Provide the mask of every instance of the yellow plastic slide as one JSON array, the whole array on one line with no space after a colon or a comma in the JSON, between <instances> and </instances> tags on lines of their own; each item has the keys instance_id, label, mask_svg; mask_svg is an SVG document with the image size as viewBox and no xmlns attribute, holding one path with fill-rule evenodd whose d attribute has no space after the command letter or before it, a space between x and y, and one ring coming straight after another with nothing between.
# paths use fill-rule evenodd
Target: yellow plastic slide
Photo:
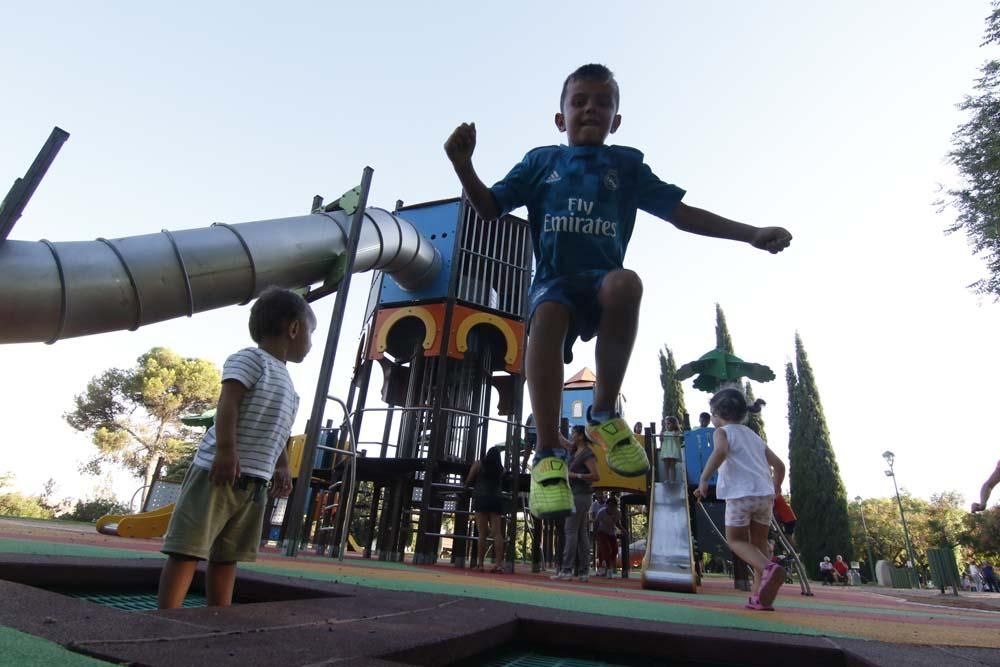
<instances>
[{"instance_id":1,"label":"yellow plastic slide","mask_svg":"<svg viewBox=\"0 0 1000 667\"><path fill-rule=\"evenodd\" d=\"M147 538L162 537L165 533L174 508L174 503L147 512L128 515L105 515L96 522L96 530L103 534L134 538Z\"/></svg>"}]
</instances>

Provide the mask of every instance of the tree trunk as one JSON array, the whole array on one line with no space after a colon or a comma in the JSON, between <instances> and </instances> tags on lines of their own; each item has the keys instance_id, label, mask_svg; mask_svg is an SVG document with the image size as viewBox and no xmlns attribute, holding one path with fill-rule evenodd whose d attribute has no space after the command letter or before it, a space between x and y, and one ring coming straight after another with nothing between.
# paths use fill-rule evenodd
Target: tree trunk
<instances>
[{"instance_id":1,"label":"tree trunk","mask_svg":"<svg viewBox=\"0 0 1000 667\"><path fill-rule=\"evenodd\" d=\"M163 457L157 457L155 467L147 464L144 477L143 498L140 508L142 512L148 511L148 504L151 494L153 481L159 478L160 473L164 463Z\"/></svg>"}]
</instances>

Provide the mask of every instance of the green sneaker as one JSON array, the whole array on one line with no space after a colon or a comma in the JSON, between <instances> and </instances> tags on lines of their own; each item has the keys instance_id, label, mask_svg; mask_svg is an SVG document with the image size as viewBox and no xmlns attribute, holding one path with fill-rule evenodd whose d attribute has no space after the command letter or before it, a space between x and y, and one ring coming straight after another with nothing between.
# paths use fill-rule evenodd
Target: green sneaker
<instances>
[{"instance_id":1,"label":"green sneaker","mask_svg":"<svg viewBox=\"0 0 1000 667\"><path fill-rule=\"evenodd\" d=\"M568 466L563 460L555 456L547 456L534 463L531 469L530 502L530 512L538 519L560 519L571 515L574 510L573 498L568 481Z\"/></svg>"},{"instance_id":2,"label":"green sneaker","mask_svg":"<svg viewBox=\"0 0 1000 667\"><path fill-rule=\"evenodd\" d=\"M586 427L587 435L590 439L604 446L607 453L607 459L608 467L614 472L624 477L638 477L646 474L650 468L645 448L625 421L620 417L613 417L601 423L588 423Z\"/></svg>"}]
</instances>

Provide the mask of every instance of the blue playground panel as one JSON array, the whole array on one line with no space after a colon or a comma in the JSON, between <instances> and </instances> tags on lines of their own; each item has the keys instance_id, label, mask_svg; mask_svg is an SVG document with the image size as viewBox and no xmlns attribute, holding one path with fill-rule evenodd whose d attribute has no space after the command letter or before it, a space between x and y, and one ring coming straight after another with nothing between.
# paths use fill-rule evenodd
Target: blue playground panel
<instances>
[{"instance_id":1,"label":"blue playground panel","mask_svg":"<svg viewBox=\"0 0 1000 667\"><path fill-rule=\"evenodd\" d=\"M405 291L389 276L383 276L379 301L379 305L431 300L443 300L447 296L457 235L461 205L461 200L451 200L399 211L397 215L415 226L440 252L443 263L442 269L433 283L422 290L409 292Z\"/></svg>"},{"instance_id":2,"label":"blue playground panel","mask_svg":"<svg viewBox=\"0 0 1000 667\"><path fill-rule=\"evenodd\" d=\"M561 417L568 418L570 426L585 426L587 410L592 406L594 391L591 387L578 388L564 389L562 395L562 408ZM625 401L623 396L619 395L617 407L619 414L625 414Z\"/></svg>"},{"instance_id":3,"label":"blue playground panel","mask_svg":"<svg viewBox=\"0 0 1000 667\"><path fill-rule=\"evenodd\" d=\"M562 409L561 416L567 418L571 426L586 426L586 410L593 404L593 388L580 388L578 389L564 389L562 396Z\"/></svg>"},{"instance_id":4,"label":"blue playground panel","mask_svg":"<svg viewBox=\"0 0 1000 667\"><path fill-rule=\"evenodd\" d=\"M689 484L697 484L705 465L713 450L714 442L714 427L694 429L684 433L684 453L687 476ZM716 486L718 472L716 471L709 480L710 486Z\"/></svg>"}]
</instances>

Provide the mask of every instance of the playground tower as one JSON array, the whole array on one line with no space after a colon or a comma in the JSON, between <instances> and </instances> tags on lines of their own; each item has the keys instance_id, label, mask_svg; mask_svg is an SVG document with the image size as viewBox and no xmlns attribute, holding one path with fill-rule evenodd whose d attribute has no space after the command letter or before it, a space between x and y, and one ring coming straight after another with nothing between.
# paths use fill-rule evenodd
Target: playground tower
<instances>
[{"instance_id":1,"label":"playground tower","mask_svg":"<svg viewBox=\"0 0 1000 667\"><path fill-rule=\"evenodd\" d=\"M485 222L465 200L451 199L403 207L399 202L396 212L410 222L442 257L442 269L433 282L419 289L406 288L386 273L374 273L347 403L361 450L368 446L368 456L357 458L355 484L348 484L349 467L342 464L330 470L331 489L339 483L359 494L353 526L368 558L374 548L380 560L401 560L416 531L413 562L420 564L436 563L442 538L452 538L455 565L464 565L464 546L470 537L468 503L461 486L472 463L484 455L491 437L511 444L518 440L523 390L524 317L531 270L531 249L528 223L511 215ZM376 369L381 376L381 407L368 407L369 386ZM339 544L346 516L336 516L332 539L321 542ZM516 467L517 450L506 452L507 468ZM516 474L509 478L512 495L517 498L519 478Z\"/></svg>"}]
</instances>

